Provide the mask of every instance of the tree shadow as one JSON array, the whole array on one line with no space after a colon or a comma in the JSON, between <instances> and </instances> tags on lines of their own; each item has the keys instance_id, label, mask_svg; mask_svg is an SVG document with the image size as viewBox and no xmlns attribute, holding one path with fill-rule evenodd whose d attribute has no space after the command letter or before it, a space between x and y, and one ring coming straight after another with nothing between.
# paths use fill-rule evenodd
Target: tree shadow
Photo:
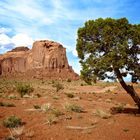
<instances>
[{"instance_id":1,"label":"tree shadow","mask_svg":"<svg viewBox=\"0 0 140 140\"><path fill-rule=\"evenodd\" d=\"M139 117L140 116L140 112L138 108L126 108L128 107L123 108L113 107L111 109L111 114L121 114L119 113L126 114L130 114L137 115L137 113Z\"/></svg>"}]
</instances>

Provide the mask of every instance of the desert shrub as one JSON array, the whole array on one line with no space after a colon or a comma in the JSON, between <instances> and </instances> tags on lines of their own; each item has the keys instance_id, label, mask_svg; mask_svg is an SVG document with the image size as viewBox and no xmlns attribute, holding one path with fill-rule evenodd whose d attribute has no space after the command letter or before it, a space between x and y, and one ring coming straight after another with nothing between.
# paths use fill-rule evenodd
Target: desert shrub
<instances>
[{"instance_id":1,"label":"desert shrub","mask_svg":"<svg viewBox=\"0 0 140 140\"><path fill-rule=\"evenodd\" d=\"M111 112L114 114L115 113L122 113L124 110L124 105L123 104L119 104L115 107L111 108Z\"/></svg>"},{"instance_id":2,"label":"desert shrub","mask_svg":"<svg viewBox=\"0 0 140 140\"><path fill-rule=\"evenodd\" d=\"M84 86L83 82L82 84L81 82L81 86Z\"/></svg>"},{"instance_id":3,"label":"desert shrub","mask_svg":"<svg viewBox=\"0 0 140 140\"><path fill-rule=\"evenodd\" d=\"M57 82L54 82L54 84L52 86L56 88L56 92L60 91L58 90L63 90L64 88L64 87L61 83Z\"/></svg>"},{"instance_id":4,"label":"desert shrub","mask_svg":"<svg viewBox=\"0 0 140 140\"><path fill-rule=\"evenodd\" d=\"M52 107L50 103L46 103L48 104L44 104L41 106L41 110L45 112L46 112L50 111Z\"/></svg>"},{"instance_id":5,"label":"desert shrub","mask_svg":"<svg viewBox=\"0 0 140 140\"><path fill-rule=\"evenodd\" d=\"M47 119L47 124L50 125L58 123L57 122L57 120L55 116L53 115L49 115Z\"/></svg>"},{"instance_id":6,"label":"desert shrub","mask_svg":"<svg viewBox=\"0 0 140 140\"><path fill-rule=\"evenodd\" d=\"M18 99L17 95L11 94L8 96L8 99Z\"/></svg>"},{"instance_id":7,"label":"desert shrub","mask_svg":"<svg viewBox=\"0 0 140 140\"><path fill-rule=\"evenodd\" d=\"M11 107L15 107L15 104L6 102L0 102L0 106Z\"/></svg>"},{"instance_id":8,"label":"desert shrub","mask_svg":"<svg viewBox=\"0 0 140 140\"><path fill-rule=\"evenodd\" d=\"M71 93L66 93L67 97L72 98L74 98L74 95Z\"/></svg>"},{"instance_id":9,"label":"desert shrub","mask_svg":"<svg viewBox=\"0 0 140 140\"><path fill-rule=\"evenodd\" d=\"M66 110L69 111L80 113L84 112L83 108L81 106L74 104L66 104L65 107Z\"/></svg>"},{"instance_id":10,"label":"desert shrub","mask_svg":"<svg viewBox=\"0 0 140 140\"><path fill-rule=\"evenodd\" d=\"M15 85L14 87L15 81L6 80L4 79L0 79L0 92L1 94L6 93L12 93L15 89Z\"/></svg>"},{"instance_id":11,"label":"desert shrub","mask_svg":"<svg viewBox=\"0 0 140 140\"><path fill-rule=\"evenodd\" d=\"M67 82L71 82L71 79L69 78L68 77Z\"/></svg>"},{"instance_id":12,"label":"desert shrub","mask_svg":"<svg viewBox=\"0 0 140 140\"><path fill-rule=\"evenodd\" d=\"M58 100L59 100L59 96L53 96L53 99Z\"/></svg>"},{"instance_id":13,"label":"desert shrub","mask_svg":"<svg viewBox=\"0 0 140 140\"><path fill-rule=\"evenodd\" d=\"M42 96L38 93L34 95L38 98L39 98Z\"/></svg>"},{"instance_id":14,"label":"desert shrub","mask_svg":"<svg viewBox=\"0 0 140 140\"><path fill-rule=\"evenodd\" d=\"M41 106L39 105L34 105L32 106L36 109L41 109Z\"/></svg>"},{"instance_id":15,"label":"desert shrub","mask_svg":"<svg viewBox=\"0 0 140 140\"><path fill-rule=\"evenodd\" d=\"M96 94L96 92L92 92L91 94Z\"/></svg>"},{"instance_id":16,"label":"desert shrub","mask_svg":"<svg viewBox=\"0 0 140 140\"><path fill-rule=\"evenodd\" d=\"M6 136L4 140L16 140L16 138L14 138L14 137L10 135L11 136Z\"/></svg>"},{"instance_id":17,"label":"desert shrub","mask_svg":"<svg viewBox=\"0 0 140 140\"><path fill-rule=\"evenodd\" d=\"M56 117L58 117L64 114L64 113L59 110L60 109L53 108L51 111L52 114Z\"/></svg>"},{"instance_id":18,"label":"desert shrub","mask_svg":"<svg viewBox=\"0 0 140 140\"><path fill-rule=\"evenodd\" d=\"M123 130L124 132L128 132L130 130L128 128L124 128Z\"/></svg>"},{"instance_id":19,"label":"desert shrub","mask_svg":"<svg viewBox=\"0 0 140 140\"><path fill-rule=\"evenodd\" d=\"M3 125L6 127L11 128L20 126L22 124L21 119L13 115L14 116L10 116L3 120Z\"/></svg>"},{"instance_id":20,"label":"desert shrub","mask_svg":"<svg viewBox=\"0 0 140 140\"><path fill-rule=\"evenodd\" d=\"M111 114L104 111L100 109L97 109L93 114L96 116L98 116L102 118L103 119L107 119L111 117Z\"/></svg>"},{"instance_id":21,"label":"desert shrub","mask_svg":"<svg viewBox=\"0 0 140 140\"><path fill-rule=\"evenodd\" d=\"M52 79L51 84L54 84L56 82L53 80Z\"/></svg>"},{"instance_id":22,"label":"desert shrub","mask_svg":"<svg viewBox=\"0 0 140 140\"><path fill-rule=\"evenodd\" d=\"M9 131L10 131L10 135L5 137L5 140L20 140L20 136L24 133L24 126L20 126L18 127L10 128Z\"/></svg>"},{"instance_id":23,"label":"desert shrub","mask_svg":"<svg viewBox=\"0 0 140 140\"><path fill-rule=\"evenodd\" d=\"M33 88L30 84L21 83L17 83L19 84L16 84L16 89L17 91L21 96L22 97L27 94L31 94L29 93L33 92L34 89Z\"/></svg>"},{"instance_id":24,"label":"desert shrub","mask_svg":"<svg viewBox=\"0 0 140 140\"><path fill-rule=\"evenodd\" d=\"M119 105L116 107L116 111L119 113L121 113L124 109L124 105Z\"/></svg>"}]
</instances>

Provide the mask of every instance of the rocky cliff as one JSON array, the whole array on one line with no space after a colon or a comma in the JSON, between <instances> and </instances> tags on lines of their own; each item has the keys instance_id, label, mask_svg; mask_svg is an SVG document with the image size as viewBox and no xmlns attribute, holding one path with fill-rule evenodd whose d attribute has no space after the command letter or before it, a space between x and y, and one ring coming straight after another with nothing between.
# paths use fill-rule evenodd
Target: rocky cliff
<instances>
[{"instance_id":1,"label":"rocky cliff","mask_svg":"<svg viewBox=\"0 0 140 140\"><path fill-rule=\"evenodd\" d=\"M55 78L68 79L66 78L77 79L78 77L78 75L73 71L72 67L69 66L68 61L66 55L66 50L61 44L51 41L45 40L41 40L39 41L35 41L31 50L26 47L18 47L2 55L0 55L0 75L10 77L10 76L15 77L25 77L44 78Z\"/></svg>"}]
</instances>

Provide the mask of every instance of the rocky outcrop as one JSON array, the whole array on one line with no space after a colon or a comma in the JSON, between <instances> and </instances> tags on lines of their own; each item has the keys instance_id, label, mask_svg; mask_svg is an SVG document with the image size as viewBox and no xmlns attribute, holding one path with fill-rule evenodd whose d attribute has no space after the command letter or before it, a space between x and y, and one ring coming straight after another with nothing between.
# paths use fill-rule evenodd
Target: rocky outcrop
<instances>
[{"instance_id":1,"label":"rocky outcrop","mask_svg":"<svg viewBox=\"0 0 140 140\"><path fill-rule=\"evenodd\" d=\"M25 77L44 78L57 78L67 79L65 78L77 79L78 77L78 75L73 71L72 67L69 66L68 61L66 55L66 50L61 44L51 41L46 40L43 40L39 41L35 41L31 50L26 47L18 47L2 55L0 55L0 75L3 76Z\"/></svg>"},{"instance_id":2,"label":"rocky outcrop","mask_svg":"<svg viewBox=\"0 0 140 140\"><path fill-rule=\"evenodd\" d=\"M10 52L15 52L24 51L28 51L30 49L28 47L20 46L22 47L17 47L11 50Z\"/></svg>"}]
</instances>

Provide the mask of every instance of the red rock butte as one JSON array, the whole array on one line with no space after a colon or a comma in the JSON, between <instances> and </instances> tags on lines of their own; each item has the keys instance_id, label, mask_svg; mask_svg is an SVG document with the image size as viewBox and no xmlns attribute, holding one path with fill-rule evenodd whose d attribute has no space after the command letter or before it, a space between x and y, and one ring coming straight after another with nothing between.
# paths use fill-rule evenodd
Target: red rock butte
<instances>
[{"instance_id":1,"label":"red rock butte","mask_svg":"<svg viewBox=\"0 0 140 140\"><path fill-rule=\"evenodd\" d=\"M69 78L75 80L73 79L78 79L78 75L74 72L71 66L69 66L68 61L66 55L66 49L60 44L56 42L52 41L45 40L41 40L39 41L35 41L31 50L29 48L25 47L18 47L4 54L0 55L0 76L9 77L21 77L26 78L24 77L31 78L40 78L59 79L57 78L63 79L67 79Z\"/></svg>"}]
</instances>

